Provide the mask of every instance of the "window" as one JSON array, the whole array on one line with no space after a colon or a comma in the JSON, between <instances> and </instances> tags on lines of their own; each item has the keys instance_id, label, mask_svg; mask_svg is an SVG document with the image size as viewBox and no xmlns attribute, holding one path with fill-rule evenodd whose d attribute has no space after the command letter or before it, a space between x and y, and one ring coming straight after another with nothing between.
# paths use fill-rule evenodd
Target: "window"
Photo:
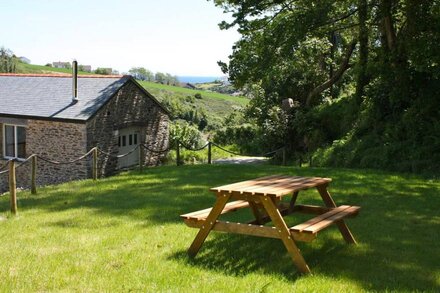
<instances>
[{"instance_id":1,"label":"window","mask_svg":"<svg viewBox=\"0 0 440 293\"><path fill-rule=\"evenodd\" d=\"M123 147L126 146L126 137L124 134L122 137L122 145Z\"/></svg>"},{"instance_id":2,"label":"window","mask_svg":"<svg viewBox=\"0 0 440 293\"><path fill-rule=\"evenodd\" d=\"M3 154L5 158L25 158L26 154L26 131L25 127L13 125L9 125L5 124L3 131L3 143L4 145Z\"/></svg>"},{"instance_id":3,"label":"window","mask_svg":"<svg viewBox=\"0 0 440 293\"><path fill-rule=\"evenodd\" d=\"M137 134L134 134L134 145L137 145Z\"/></svg>"},{"instance_id":4,"label":"window","mask_svg":"<svg viewBox=\"0 0 440 293\"><path fill-rule=\"evenodd\" d=\"M129 138L129 145L132 145L133 143L132 133L131 135L130 133Z\"/></svg>"}]
</instances>

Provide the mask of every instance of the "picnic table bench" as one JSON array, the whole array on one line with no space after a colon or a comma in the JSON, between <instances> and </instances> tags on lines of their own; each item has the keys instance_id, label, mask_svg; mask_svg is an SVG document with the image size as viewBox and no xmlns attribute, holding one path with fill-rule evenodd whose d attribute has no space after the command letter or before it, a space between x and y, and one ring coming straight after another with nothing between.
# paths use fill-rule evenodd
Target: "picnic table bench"
<instances>
[{"instance_id":1,"label":"picnic table bench","mask_svg":"<svg viewBox=\"0 0 440 293\"><path fill-rule=\"evenodd\" d=\"M292 176L282 175L272 175L213 188L209 190L216 193L217 199L213 207L181 215L187 226L200 229L189 249L188 254L193 257L197 254L203 243L211 230L225 232L273 238L281 239L300 272L305 273L310 273L310 269L305 261L294 241L302 241L309 242L314 240L319 232L335 223L347 243L356 244L354 237L345 223L344 219L356 216L361 208L357 206L342 205L338 207L327 190L327 186L331 182L330 178ZM313 187L317 189L326 206L302 205L297 205L296 202L299 192ZM239 210L244 208L250 208L255 218L247 223L238 223L217 220L220 215ZM282 217L296 212L310 214L316 214L317 216L305 222L289 228ZM290 202L281 202L282 198L287 195L292 195ZM273 227L263 225L269 222L273 222Z\"/></svg>"}]
</instances>

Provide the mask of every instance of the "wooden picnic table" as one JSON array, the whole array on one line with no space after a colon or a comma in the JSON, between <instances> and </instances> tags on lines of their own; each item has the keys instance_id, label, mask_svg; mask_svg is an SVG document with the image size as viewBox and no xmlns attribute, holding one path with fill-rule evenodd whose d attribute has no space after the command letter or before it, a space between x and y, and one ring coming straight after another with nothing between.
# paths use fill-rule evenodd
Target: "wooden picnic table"
<instances>
[{"instance_id":1,"label":"wooden picnic table","mask_svg":"<svg viewBox=\"0 0 440 293\"><path fill-rule=\"evenodd\" d=\"M310 242L316 239L318 232L335 223L347 243L356 244L354 237L345 223L343 219L358 215L360 207L344 205L338 207L327 190L327 186L332 182L330 178L292 176L282 175L273 175L212 188L209 190L216 194L217 200L212 208L181 215L184 221L188 226L200 229L188 251L189 256L195 257L211 230L225 232L273 238L281 239L299 271L303 273L310 273L310 269L304 259L296 245L296 241ZM251 208L255 219L247 223L239 223L219 221L219 216L243 208ZM316 188L326 206L302 205L295 204L300 191L310 188ZM316 214L317 216L305 222L292 227L288 227L283 217L296 212L311 214ZM287 195L291 196L290 202L281 202L282 198ZM274 223L273 227L263 225L270 222ZM234 201L228 203L229 199Z\"/></svg>"}]
</instances>

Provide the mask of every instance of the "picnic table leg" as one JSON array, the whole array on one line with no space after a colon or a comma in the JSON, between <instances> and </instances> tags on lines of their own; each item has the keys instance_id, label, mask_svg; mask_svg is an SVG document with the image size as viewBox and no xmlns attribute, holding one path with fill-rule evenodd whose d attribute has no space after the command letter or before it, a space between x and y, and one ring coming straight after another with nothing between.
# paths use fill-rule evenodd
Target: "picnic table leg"
<instances>
[{"instance_id":1,"label":"picnic table leg","mask_svg":"<svg viewBox=\"0 0 440 293\"><path fill-rule=\"evenodd\" d=\"M279 232L282 240L285 246L293 261L301 273L311 273L311 272L308 266L295 243L289 229L272 199L272 198L265 196L260 196L262 202L265 209L275 226Z\"/></svg>"},{"instance_id":2,"label":"picnic table leg","mask_svg":"<svg viewBox=\"0 0 440 293\"><path fill-rule=\"evenodd\" d=\"M230 197L230 194L222 194L218 196L217 195L217 199L211 211L199 231L188 250L189 257L195 257L200 249L215 223L217 219L223 210L226 204Z\"/></svg>"},{"instance_id":3,"label":"picnic table leg","mask_svg":"<svg viewBox=\"0 0 440 293\"><path fill-rule=\"evenodd\" d=\"M263 216L260 210L259 209L259 204L255 203L256 202L249 201L249 204L253 214L256 220L256 223L259 224L263 224Z\"/></svg>"},{"instance_id":4,"label":"picnic table leg","mask_svg":"<svg viewBox=\"0 0 440 293\"><path fill-rule=\"evenodd\" d=\"M346 224L343 220L341 220L336 222L336 224L342 235L345 241L350 244L357 244L357 243L354 237ZM317 189L327 207L337 207L329 192L327 190L327 185L320 185L322 186L317 186Z\"/></svg>"},{"instance_id":5,"label":"picnic table leg","mask_svg":"<svg viewBox=\"0 0 440 293\"><path fill-rule=\"evenodd\" d=\"M295 205L299 192L297 191L295 191L292 196L291 200L289 204L289 210L292 211Z\"/></svg>"}]
</instances>

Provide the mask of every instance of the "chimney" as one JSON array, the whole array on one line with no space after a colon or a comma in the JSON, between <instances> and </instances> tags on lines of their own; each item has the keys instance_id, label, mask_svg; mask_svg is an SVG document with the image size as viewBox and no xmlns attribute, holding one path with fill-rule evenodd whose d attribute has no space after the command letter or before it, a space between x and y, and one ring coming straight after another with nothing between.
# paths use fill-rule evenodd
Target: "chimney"
<instances>
[{"instance_id":1,"label":"chimney","mask_svg":"<svg viewBox=\"0 0 440 293\"><path fill-rule=\"evenodd\" d=\"M78 101L78 63L75 59L72 63L72 102L74 102L74 103Z\"/></svg>"}]
</instances>

